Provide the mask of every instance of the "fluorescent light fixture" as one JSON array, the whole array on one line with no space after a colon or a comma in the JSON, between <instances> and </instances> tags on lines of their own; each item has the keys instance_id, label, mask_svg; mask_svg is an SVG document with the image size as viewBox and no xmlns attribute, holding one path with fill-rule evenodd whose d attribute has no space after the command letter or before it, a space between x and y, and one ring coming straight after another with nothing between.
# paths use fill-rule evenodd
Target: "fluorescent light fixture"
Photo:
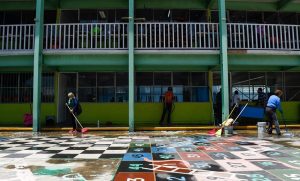
<instances>
[{"instance_id":1,"label":"fluorescent light fixture","mask_svg":"<svg viewBox=\"0 0 300 181\"><path fill-rule=\"evenodd\" d=\"M170 16L170 10L169 8L168 15L168 19Z\"/></svg>"},{"instance_id":2,"label":"fluorescent light fixture","mask_svg":"<svg viewBox=\"0 0 300 181\"><path fill-rule=\"evenodd\" d=\"M105 12L103 11L99 11L100 17L103 19L107 18L106 17Z\"/></svg>"}]
</instances>

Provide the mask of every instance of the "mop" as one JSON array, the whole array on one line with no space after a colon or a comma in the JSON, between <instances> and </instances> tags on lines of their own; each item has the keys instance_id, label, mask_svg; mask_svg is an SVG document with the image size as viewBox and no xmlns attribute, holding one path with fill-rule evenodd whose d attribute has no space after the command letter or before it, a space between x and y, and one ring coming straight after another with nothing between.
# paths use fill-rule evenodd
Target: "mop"
<instances>
[{"instance_id":1,"label":"mop","mask_svg":"<svg viewBox=\"0 0 300 181\"><path fill-rule=\"evenodd\" d=\"M222 135L222 131L225 126L233 125L237 120L247 106L249 104L247 103L243 108L235 119L236 120L230 119L226 120L226 122L224 121L225 122L223 126L223 122L222 124L222 127L214 134L217 136L221 136Z\"/></svg>"},{"instance_id":2,"label":"mop","mask_svg":"<svg viewBox=\"0 0 300 181\"><path fill-rule=\"evenodd\" d=\"M75 115L71 110L72 109L68 106L67 102L66 105L68 108L70 112L71 112L75 119L78 124L80 125L81 129L81 133L85 133L88 132L88 128L83 128L83 127Z\"/></svg>"},{"instance_id":3,"label":"mop","mask_svg":"<svg viewBox=\"0 0 300 181\"><path fill-rule=\"evenodd\" d=\"M287 137L292 137L295 135L293 133L289 132L287 128L286 123L284 116L283 112L282 114L281 112L281 117L284 123L285 127L285 131L282 135L282 136Z\"/></svg>"},{"instance_id":4,"label":"mop","mask_svg":"<svg viewBox=\"0 0 300 181\"><path fill-rule=\"evenodd\" d=\"M229 119L231 115L234 111L237 106L237 105L236 103L234 107L228 116L226 120L223 121L221 125L225 125L226 122L230 120L231 120L233 119ZM214 128L212 130L208 131L208 134L215 135L216 134L216 130L218 129Z\"/></svg>"}]
</instances>

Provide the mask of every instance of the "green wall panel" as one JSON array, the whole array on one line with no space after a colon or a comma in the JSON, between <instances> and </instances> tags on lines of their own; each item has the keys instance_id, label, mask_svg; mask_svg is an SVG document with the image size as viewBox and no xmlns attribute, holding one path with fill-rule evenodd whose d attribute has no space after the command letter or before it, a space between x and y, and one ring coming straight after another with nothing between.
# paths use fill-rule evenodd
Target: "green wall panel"
<instances>
[{"instance_id":1,"label":"green wall panel","mask_svg":"<svg viewBox=\"0 0 300 181\"><path fill-rule=\"evenodd\" d=\"M190 125L188 124L195 125L206 125L211 124L211 108L210 103L175 103L175 107L171 117L171 120L172 124L179 125ZM145 125L149 125L149 126L153 125L158 126L161 116L163 109L163 104L161 103L136 103L135 106L135 124L138 126ZM165 118L165 124L167 120L167 114Z\"/></svg>"},{"instance_id":2,"label":"green wall panel","mask_svg":"<svg viewBox=\"0 0 300 181\"><path fill-rule=\"evenodd\" d=\"M107 121L112 122L113 126L128 126L128 107L127 103L81 103L83 108L83 112L79 117L79 119L83 125L92 126L97 126L97 120L99 120L102 125ZM177 103L171 118L173 124L180 125L212 125L211 117L212 111L211 113L210 103ZM162 103L135 103L135 124L138 126L157 126L159 122L162 111ZM0 126L23 126L23 114L30 112L29 104L0 104ZM283 102L282 105L287 123L300 123L300 102ZM56 105L53 103L42 103L42 118L41 122L44 126L46 115L52 115L56 116ZM281 119L279 113L277 118ZM282 125L283 122L279 121Z\"/></svg>"},{"instance_id":3,"label":"green wall panel","mask_svg":"<svg viewBox=\"0 0 300 181\"><path fill-rule=\"evenodd\" d=\"M298 123L299 125L300 121L300 102L282 102L282 107L286 121L289 122L294 123ZM279 121L280 119L281 121L281 116L279 113L278 115ZM280 124L284 124L282 123L284 122L280 121Z\"/></svg>"},{"instance_id":4,"label":"green wall panel","mask_svg":"<svg viewBox=\"0 0 300 181\"><path fill-rule=\"evenodd\" d=\"M26 113L30 113L30 105L25 103L23 104L0 104L0 126L23 126L23 115ZM47 115L51 115L56 116L56 105L53 103L44 103L42 104L41 113L41 124L44 125L45 123L45 119Z\"/></svg>"},{"instance_id":5,"label":"green wall panel","mask_svg":"<svg viewBox=\"0 0 300 181\"><path fill-rule=\"evenodd\" d=\"M102 125L106 123L107 122L112 122L112 126L128 126L128 104L126 103L81 103L83 111L79 118L83 125L97 126L97 121L99 120Z\"/></svg>"}]
</instances>

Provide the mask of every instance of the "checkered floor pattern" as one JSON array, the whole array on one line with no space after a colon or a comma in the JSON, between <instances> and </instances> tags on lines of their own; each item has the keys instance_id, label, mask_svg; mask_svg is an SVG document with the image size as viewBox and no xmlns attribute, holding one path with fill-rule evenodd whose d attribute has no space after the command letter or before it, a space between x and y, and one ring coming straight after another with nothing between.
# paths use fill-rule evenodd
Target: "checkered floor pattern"
<instances>
[{"instance_id":1,"label":"checkered floor pattern","mask_svg":"<svg viewBox=\"0 0 300 181\"><path fill-rule=\"evenodd\" d=\"M114 181L150 181L179 180L183 181L210 180L263 180L267 181L272 180L300 180L300 149L288 147L271 142L267 140L260 140L256 138L238 136L226 137L217 137L200 135L194 136L126 136L112 137L102 136L86 135L83 137L69 136L55 137L45 136L17 138L0 138L0 160L2 158L67 159L108 159L112 158L121 160L120 164L114 177ZM183 160L190 164L189 168L176 165L176 162L180 164ZM148 162L144 160L146 158L153 161ZM171 160L175 160L175 165L174 162L167 164Z\"/></svg>"}]
</instances>

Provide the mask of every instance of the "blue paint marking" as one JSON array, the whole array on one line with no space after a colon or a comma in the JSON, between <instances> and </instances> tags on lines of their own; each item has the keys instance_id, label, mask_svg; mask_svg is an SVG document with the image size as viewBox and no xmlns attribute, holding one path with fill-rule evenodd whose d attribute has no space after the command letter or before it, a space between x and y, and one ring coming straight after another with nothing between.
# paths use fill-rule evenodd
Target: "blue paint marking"
<instances>
[{"instance_id":1,"label":"blue paint marking","mask_svg":"<svg viewBox=\"0 0 300 181\"><path fill-rule=\"evenodd\" d=\"M151 148L152 152L153 153L176 153L176 149L173 147L153 147Z\"/></svg>"},{"instance_id":2,"label":"blue paint marking","mask_svg":"<svg viewBox=\"0 0 300 181\"><path fill-rule=\"evenodd\" d=\"M144 161L144 159L145 157L149 159L150 160L152 160L152 155L149 153L126 153L123 158L123 161Z\"/></svg>"}]
</instances>

